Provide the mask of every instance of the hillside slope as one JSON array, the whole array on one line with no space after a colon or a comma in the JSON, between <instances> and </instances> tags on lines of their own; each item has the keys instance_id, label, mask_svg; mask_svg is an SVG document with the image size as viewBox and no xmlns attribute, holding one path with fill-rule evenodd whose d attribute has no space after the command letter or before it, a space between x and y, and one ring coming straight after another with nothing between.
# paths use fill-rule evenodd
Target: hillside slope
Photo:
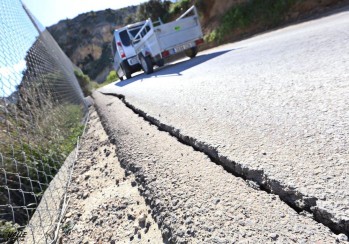
<instances>
[{"instance_id":1,"label":"hillside slope","mask_svg":"<svg viewBox=\"0 0 349 244\"><path fill-rule=\"evenodd\" d=\"M104 81L105 76L110 72L110 58L112 57L110 45L112 38L112 34L114 29L134 21L132 17L136 12L138 6L132 6L123 9L115 10L108 9L103 11L85 13L80 15L73 19L63 20L56 24L48 28L49 31L63 50L72 61L76 65L92 78L98 81Z\"/></svg>"}]
</instances>

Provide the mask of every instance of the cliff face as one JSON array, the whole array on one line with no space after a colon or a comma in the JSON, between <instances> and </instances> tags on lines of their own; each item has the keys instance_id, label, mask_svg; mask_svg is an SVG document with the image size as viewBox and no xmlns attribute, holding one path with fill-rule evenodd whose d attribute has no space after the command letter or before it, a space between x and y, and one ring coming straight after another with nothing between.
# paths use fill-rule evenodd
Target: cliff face
<instances>
[{"instance_id":1,"label":"cliff face","mask_svg":"<svg viewBox=\"0 0 349 244\"><path fill-rule=\"evenodd\" d=\"M137 10L137 6L133 6L116 10L109 9L102 11L85 13L80 15L73 19L63 20L56 24L48 28L49 31L63 50L72 61L76 65L82 69L84 73L88 74L93 79L99 82L104 81L106 75L111 68L110 58L112 57L110 44L112 39L112 34L114 29L125 25L132 22Z\"/></svg>"}]
</instances>

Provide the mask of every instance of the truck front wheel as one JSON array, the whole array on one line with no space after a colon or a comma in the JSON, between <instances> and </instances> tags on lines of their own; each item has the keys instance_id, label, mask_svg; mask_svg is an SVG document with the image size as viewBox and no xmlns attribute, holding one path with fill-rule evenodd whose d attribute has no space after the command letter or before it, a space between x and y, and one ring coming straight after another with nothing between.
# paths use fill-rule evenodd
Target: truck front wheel
<instances>
[{"instance_id":1,"label":"truck front wheel","mask_svg":"<svg viewBox=\"0 0 349 244\"><path fill-rule=\"evenodd\" d=\"M150 74L153 73L153 67L151 59L149 56L144 57L142 54L140 57L140 62L143 70L146 74Z\"/></svg>"}]
</instances>

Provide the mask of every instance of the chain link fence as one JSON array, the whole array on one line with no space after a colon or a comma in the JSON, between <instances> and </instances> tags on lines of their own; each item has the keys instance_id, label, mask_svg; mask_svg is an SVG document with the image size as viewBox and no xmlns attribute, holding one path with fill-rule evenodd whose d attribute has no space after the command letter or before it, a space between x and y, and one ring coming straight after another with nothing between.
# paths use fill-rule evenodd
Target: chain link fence
<instances>
[{"instance_id":1,"label":"chain link fence","mask_svg":"<svg viewBox=\"0 0 349 244\"><path fill-rule=\"evenodd\" d=\"M55 230L64 204L62 200L66 190L70 174L74 161L74 150L78 137L82 132L84 127L83 122L87 113L87 109L82 92L74 75L73 65L48 32L22 4L20 0L0 0L0 7L0 70L0 243L9 242L48 243L54 241Z\"/></svg>"}]
</instances>

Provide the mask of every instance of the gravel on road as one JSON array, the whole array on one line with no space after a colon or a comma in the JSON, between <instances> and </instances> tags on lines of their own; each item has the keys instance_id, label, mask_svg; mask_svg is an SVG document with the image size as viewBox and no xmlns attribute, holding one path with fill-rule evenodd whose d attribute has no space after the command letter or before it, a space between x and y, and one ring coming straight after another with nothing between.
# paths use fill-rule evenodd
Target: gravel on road
<instances>
[{"instance_id":1,"label":"gravel on road","mask_svg":"<svg viewBox=\"0 0 349 244\"><path fill-rule=\"evenodd\" d=\"M115 146L110 143L107 135L104 130L95 109L90 109L91 114L87 126L86 132L81 140L78 157L72 176L72 181L67 194L69 200L68 209L62 221L60 230L59 243L163 243L163 239L160 231L151 216L149 207L145 203L144 198L140 196L136 186L133 174L127 174L120 164L115 154Z\"/></svg>"}]
</instances>

